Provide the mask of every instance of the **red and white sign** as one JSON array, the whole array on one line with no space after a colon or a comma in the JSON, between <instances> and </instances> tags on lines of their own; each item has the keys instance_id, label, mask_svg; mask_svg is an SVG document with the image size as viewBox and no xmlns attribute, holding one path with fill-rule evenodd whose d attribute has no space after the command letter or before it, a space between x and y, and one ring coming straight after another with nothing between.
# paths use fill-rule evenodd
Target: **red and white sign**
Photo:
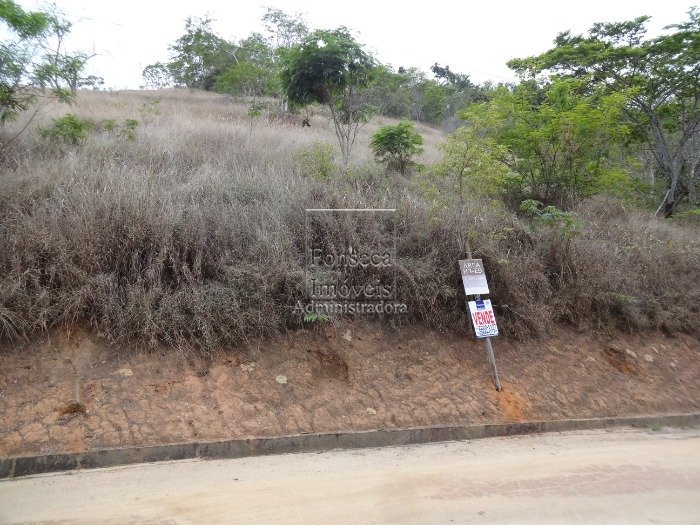
<instances>
[{"instance_id":1,"label":"red and white sign","mask_svg":"<svg viewBox=\"0 0 700 525\"><path fill-rule=\"evenodd\" d=\"M475 331L477 337L482 338L498 336L498 329L490 299L469 301L469 307Z\"/></svg>"}]
</instances>

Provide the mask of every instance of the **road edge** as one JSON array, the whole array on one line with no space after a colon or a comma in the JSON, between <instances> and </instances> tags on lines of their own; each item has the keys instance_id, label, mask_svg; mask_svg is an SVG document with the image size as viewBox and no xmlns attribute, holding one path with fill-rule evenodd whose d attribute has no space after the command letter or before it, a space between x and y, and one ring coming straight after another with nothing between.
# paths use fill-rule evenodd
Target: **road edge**
<instances>
[{"instance_id":1,"label":"road edge","mask_svg":"<svg viewBox=\"0 0 700 525\"><path fill-rule=\"evenodd\" d=\"M536 433L602 429L620 427L651 428L670 427L697 427L700 422L700 413L540 421L517 423L506 423L368 430L369 431L295 435L263 438L243 438L208 442L169 444L150 446L106 449L72 453L9 457L0 459L0 480L56 472L121 466L134 464L197 458L208 459L224 459L279 454L326 451L336 449L355 449L475 439Z\"/></svg>"}]
</instances>

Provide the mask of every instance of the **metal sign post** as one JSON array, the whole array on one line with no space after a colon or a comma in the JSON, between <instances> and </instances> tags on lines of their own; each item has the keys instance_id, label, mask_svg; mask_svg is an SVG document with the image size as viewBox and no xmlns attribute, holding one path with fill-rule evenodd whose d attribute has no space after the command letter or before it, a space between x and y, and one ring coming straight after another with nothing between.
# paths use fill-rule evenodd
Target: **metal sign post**
<instances>
[{"instance_id":1,"label":"metal sign post","mask_svg":"<svg viewBox=\"0 0 700 525\"><path fill-rule=\"evenodd\" d=\"M481 301L481 293L489 294L486 276L481 259L472 259L470 246L467 240L466 247L468 259L459 261L464 286L467 297L466 305L472 319L472 323L477 337L484 339L488 362L492 371L494 384L498 392L502 390L500 382L490 335L499 335L491 306L490 300ZM476 300L472 302L468 299L470 295L474 295Z\"/></svg>"}]
</instances>

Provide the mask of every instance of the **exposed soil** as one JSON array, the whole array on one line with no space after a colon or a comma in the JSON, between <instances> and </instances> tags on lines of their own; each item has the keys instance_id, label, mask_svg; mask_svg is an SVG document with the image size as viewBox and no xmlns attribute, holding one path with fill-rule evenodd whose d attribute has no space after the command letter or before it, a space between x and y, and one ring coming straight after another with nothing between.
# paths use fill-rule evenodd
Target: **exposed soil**
<instances>
[{"instance_id":1,"label":"exposed soil","mask_svg":"<svg viewBox=\"0 0 700 525\"><path fill-rule=\"evenodd\" d=\"M0 456L62 452L163 443L399 427L697 411L700 407L700 341L690 336L670 338L660 334L579 334L562 330L555 337L518 343L497 339L494 345L504 391L495 391L481 342L437 333L418 326L397 331L374 324L334 324L321 330L301 330L277 339L258 341L241 348L223 350L206 359L179 351L145 352L112 348L78 329L62 329L41 341L22 346L0 348Z\"/></svg>"},{"instance_id":2,"label":"exposed soil","mask_svg":"<svg viewBox=\"0 0 700 525\"><path fill-rule=\"evenodd\" d=\"M529 420L532 412L532 407L530 403L516 392L508 385L502 385L502 390L497 392L494 388L491 392L491 401L495 404L498 415L502 418L510 422L519 422Z\"/></svg>"}]
</instances>

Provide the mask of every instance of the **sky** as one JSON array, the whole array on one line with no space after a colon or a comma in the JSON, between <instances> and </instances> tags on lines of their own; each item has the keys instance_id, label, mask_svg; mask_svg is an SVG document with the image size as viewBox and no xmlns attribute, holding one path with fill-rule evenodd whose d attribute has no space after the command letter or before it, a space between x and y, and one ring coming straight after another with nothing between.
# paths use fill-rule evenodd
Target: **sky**
<instances>
[{"instance_id":1,"label":"sky","mask_svg":"<svg viewBox=\"0 0 700 525\"><path fill-rule=\"evenodd\" d=\"M106 86L116 89L137 88L142 84L142 70L146 65L169 59L168 45L184 33L184 20L190 16L209 16L215 20L213 27L219 35L229 40L237 41L262 28L261 18L269 5L289 13L303 13L308 26L314 29L328 29L343 25L354 31L357 38L380 62L398 67L417 67L427 72L433 63L448 64L451 70L468 74L474 82L516 80L505 64L510 59L538 54L550 48L557 33L567 30L584 34L593 23L628 20L641 15L650 15L652 19L648 26L650 35L661 34L664 26L685 20L687 11L700 0L638 0L634 1L592 0L571 2L498 0L473 2L436 0L416 2L376 0L329 1L319 0L198 0L194 1L114 0L54 0L55 5L74 23L68 43L68 51L82 50L97 54L89 63L86 73L104 77ZM46 9L46 0L14 0L25 9Z\"/></svg>"}]
</instances>

